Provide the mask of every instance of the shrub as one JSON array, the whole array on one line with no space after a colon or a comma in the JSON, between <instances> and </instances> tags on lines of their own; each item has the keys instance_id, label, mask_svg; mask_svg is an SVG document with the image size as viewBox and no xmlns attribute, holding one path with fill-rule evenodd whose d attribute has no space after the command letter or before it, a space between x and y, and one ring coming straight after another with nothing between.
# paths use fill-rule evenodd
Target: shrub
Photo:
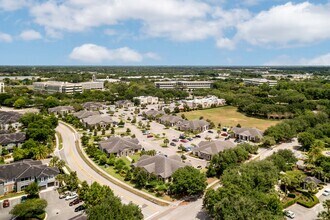
<instances>
[{"instance_id":1,"label":"shrub","mask_svg":"<svg viewBox=\"0 0 330 220\"><path fill-rule=\"evenodd\" d=\"M290 198L296 198L296 195L292 193L289 193L288 196Z\"/></svg>"},{"instance_id":2,"label":"shrub","mask_svg":"<svg viewBox=\"0 0 330 220\"><path fill-rule=\"evenodd\" d=\"M307 208L311 208L315 206L315 205L319 203L319 199L314 195L312 196L303 196L298 199L297 203Z\"/></svg>"}]
</instances>

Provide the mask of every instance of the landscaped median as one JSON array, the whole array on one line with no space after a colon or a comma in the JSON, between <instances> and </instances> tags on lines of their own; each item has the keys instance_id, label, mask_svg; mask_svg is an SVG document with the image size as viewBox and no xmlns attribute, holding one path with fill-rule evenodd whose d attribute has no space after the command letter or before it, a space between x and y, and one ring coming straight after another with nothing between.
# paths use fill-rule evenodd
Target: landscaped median
<instances>
[{"instance_id":1,"label":"landscaped median","mask_svg":"<svg viewBox=\"0 0 330 220\"><path fill-rule=\"evenodd\" d=\"M79 138L76 141L76 148L80 156L85 162L85 163L89 166L96 172L104 178L111 182L128 191L147 200L159 205L163 206L167 206L171 204L171 202L158 198L136 189L132 187L110 175L103 170L90 159L84 151L81 146ZM59 123L60 123L68 127L72 132L76 134L78 132L72 126L64 122L60 121Z\"/></svg>"}]
</instances>

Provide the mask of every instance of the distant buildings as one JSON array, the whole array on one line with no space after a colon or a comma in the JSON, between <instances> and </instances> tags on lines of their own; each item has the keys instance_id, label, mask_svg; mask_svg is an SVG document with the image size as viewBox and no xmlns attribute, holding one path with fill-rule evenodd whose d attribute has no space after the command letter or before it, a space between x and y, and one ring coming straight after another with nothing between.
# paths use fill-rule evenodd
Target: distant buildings
<instances>
[{"instance_id":1,"label":"distant buildings","mask_svg":"<svg viewBox=\"0 0 330 220\"><path fill-rule=\"evenodd\" d=\"M30 184L36 181L41 189L45 189L49 187L55 186L56 184L55 176L59 174L59 170L54 167L50 167L43 165L41 161L25 160L20 161L5 165L0 165L0 195L4 195L10 192L18 192L22 191Z\"/></svg>"},{"instance_id":2,"label":"distant buildings","mask_svg":"<svg viewBox=\"0 0 330 220\"><path fill-rule=\"evenodd\" d=\"M34 86L34 90L42 92L53 93L62 93L69 94L78 93L82 93L83 89L82 90L82 85L79 83L73 83L54 81L48 81L46 82L34 82L33 85Z\"/></svg>"},{"instance_id":3,"label":"distant buildings","mask_svg":"<svg viewBox=\"0 0 330 220\"><path fill-rule=\"evenodd\" d=\"M115 106L118 108L124 108L133 107L134 105L134 103L128 100L120 100L115 102Z\"/></svg>"},{"instance_id":4,"label":"distant buildings","mask_svg":"<svg viewBox=\"0 0 330 220\"><path fill-rule=\"evenodd\" d=\"M79 119L82 119L87 118L94 115L99 115L101 114L97 111L92 111L82 110L80 111L73 114L73 115Z\"/></svg>"},{"instance_id":5,"label":"distant buildings","mask_svg":"<svg viewBox=\"0 0 330 220\"><path fill-rule=\"evenodd\" d=\"M141 96L133 98L139 100L141 105L146 104L158 104L159 100L158 97L148 96Z\"/></svg>"},{"instance_id":6,"label":"distant buildings","mask_svg":"<svg viewBox=\"0 0 330 220\"><path fill-rule=\"evenodd\" d=\"M269 80L262 78L252 78L250 79L243 79L244 83L247 85L252 85L259 86L263 84L266 84L272 87L272 86L276 86L277 84L277 80Z\"/></svg>"},{"instance_id":7,"label":"distant buildings","mask_svg":"<svg viewBox=\"0 0 330 220\"><path fill-rule=\"evenodd\" d=\"M111 117L107 115L93 115L86 118L82 119L82 121L85 125L86 127L93 128L99 127L104 128L109 125L113 123L113 121Z\"/></svg>"},{"instance_id":8,"label":"distant buildings","mask_svg":"<svg viewBox=\"0 0 330 220\"><path fill-rule=\"evenodd\" d=\"M155 86L160 89L174 89L187 90L202 89L206 89L211 88L212 84L212 82L210 81L162 81L158 82L155 82Z\"/></svg>"},{"instance_id":9,"label":"distant buildings","mask_svg":"<svg viewBox=\"0 0 330 220\"><path fill-rule=\"evenodd\" d=\"M94 102L87 102L83 104L82 103L82 107L86 110L91 111L95 111L102 110L106 108L106 105L102 104L104 103Z\"/></svg>"},{"instance_id":10,"label":"distant buildings","mask_svg":"<svg viewBox=\"0 0 330 220\"><path fill-rule=\"evenodd\" d=\"M98 82L93 81L91 82L84 82L80 83L82 87L82 90L103 90L104 88L104 82Z\"/></svg>"},{"instance_id":11,"label":"distant buildings","mask_svg":"<svg viewBox=\"0 0 330 220\"><path fill-rule=\"evenodd\" d=\"M198 98L191 100L185 100L181 102L184 104L185 104L192 109L201 108L207 108L221 106L226 104L226 100L224 99L219 99L218 97L214 96L207 96L203 98Z\"/></svg>"}]
</instances>

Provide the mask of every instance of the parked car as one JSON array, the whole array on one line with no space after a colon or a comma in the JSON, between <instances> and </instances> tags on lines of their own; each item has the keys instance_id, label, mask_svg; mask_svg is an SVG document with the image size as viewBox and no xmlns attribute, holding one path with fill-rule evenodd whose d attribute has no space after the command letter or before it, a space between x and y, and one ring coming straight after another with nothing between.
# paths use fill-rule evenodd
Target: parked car
<instances>
[{"instance_id":1,"label":"parked car","mask_svg":"<svg viewBox=\"0 0 330 220\"><path fill-rule=\"evenodd\" d=\"M289 210L285 210L284 213L284 215L292 219L295 218L295 213Z\"/></svg>"},{"instance_id":2,"label":"parked car","mask_svg":"<svg viewBox=\"0 0 330 220\"><path fill-rule=\"evenodd\" d=\"M173 142L179 142L179 140L177 139L172 139Z\"/></svg>"},{"instance_id":3,"label":"parked car","mask_svg":"<svg viewBox=\"0 0 330 220\"><path fill-rule=\"evenodd\" d=\"M185 139L181 139L180 141L184 143L187 143L189 141Z\"/></svg>"},{"instance_id":4,"label":"parked car","mask_svg":"<svg viewBox=\"0 0 330 220\"><path fill-rule=\"evenodd\" d=\"M82 200L78 198L74 200L69 203L69 206L72 206L77 204L81 202L82 202Z\"/></svg>"},{"instance_id":5,"label":"parked car","mask_svg":"<svg viewBox=\"0 0 330 220\"><path fill-rule=\"evenodd\" d=\"M152 135L147 135L147 138L152 138L154 136Z\"/></svg>"},{"instance_id":6,"label":"parked car","mask_svg":"<svg viewBox=\"0 0 330 220\"><path fill-rule=\"evenodd\" d=\"M69 191L68 191L64 192L64 193L59 195L59 199L63 199L67 197L67 196L71 194L71 192Z\"/></svg>"},{"instance_id":7,"label":"parked car","mask_svg":"<svg viewBox=\"0 0 330 220\"><path fill-rule=\"evenodd\" d=\"M227 140L231 139L230 138L230 136L228 136L224 139Z\"/></svg>"},{"instance_id":8,"label":"parked car","mask_svg":"<svg viewBox=\"0 0 330 220\"><path fill-rule=\"evenodd\" d=\"M170 146L176 146L176 145L173 141L172 143L171 141Z\"/></svg>"},{"instance_id":9,"label":"parked car","mask_svg":"<svg viewBox=\"0 0 330 220\"><path fill-rule=\"evenodd\" d=\"M27 196L22 196L21 199L21 203L23 203L27 200Z\"/></svg>"},{"instance_id":10,"label":"parked car","mask_svg":"<svg viewBox=\"0 0 330 220\"><path fill-rule=\"evenodd\" d=\"M199 135L195 135L195 138L201 138L201 136Z\"/></svg>"},{"instance_id":11,"label":"parked car","mask_svg":"<svg viewBox=\"0 0 330 220\"><path fill-rule=\"evenodd\" d=\"M209 130L208 133L215 133L211 130Z\"/></svg>"},{"instance_id":12,"label":"parked car","mask_svg":"<svg viewBox=\"0 0 330 220\"><path fill-rule=\"evenodd\" d=\"M188 137L187 140L192 141L193 139L194 138Z\"/></svg>"},{"instance_id":13,"label":"parked car","mask_svg":"<svg viewBox=\"0 0 330 220\"><path fill-rule=\"evenodd\" d=\"M186 138L184 134L183 136L182 133L179 137L179 139L185 139Z\"/></svg>"},{"instance_id":14,"label":"parked car","mask_svg":"<svg viewBox=\"0 0 330 220\"><path fill-rule=\"evenodd\" d=\"M10 203L8 199L7 199L3 201L3 208L6 208L10 206Z\"/></svg>"},{"instance_id":15,"label":"parked car","mask_svg":"<svg viewBox=\"0 0 330 220\"><path fill-rule=\"evenodd\" d=\"M327 192L325 191L321 194L324 196L329 196L330 194L330 192Z\"/></svg>"},{"instance_id":16,"label":"parked car","mask_svg":"<svg viewBox=\"0 0 330 220\"><path fill-rule=\"evenodd\" d=\"M327 188L323 191L330 193L330 188Z\"/></svg>"},{"instance_id":17,"label":"parked car","mask_svg":"<svg viewBox=\"0 0 330 220\"><path fill-rule=\"evenodd\" d=\"M78 205L80 206L76 207L74 211L77 212L84 210L85 210L85 209L84 205Z\"/></svg>"},{"instance_id":18,"label":"parked car","mask_svg":"<svg viewBox=\"0 0 330 220\"><path fill-rule=\"evenodd\" d=\"M226 136L227 138L228 134L226 133L222 133L221 136Z\"/></svg>"},{"instance_id":19,"label":"parked car","mask_svg":"<svg viewBox=\"0 0 330 220\"><path fill-rule=\"evenodd\" d=\"M65 200L68 200L75 199L79 196L75 193L72 193L66 197L65 196Z\"/></svg>"},{"instance_id":20,"label":"parked car","mask_svg":"<svg viewBox=\"0 0 330 220\"><path fill-rule=\"evenodd\" d=\"M202 169L202 166L200 165L196 167L198 168L196 169Z\"/></svg>"}]
</instances>

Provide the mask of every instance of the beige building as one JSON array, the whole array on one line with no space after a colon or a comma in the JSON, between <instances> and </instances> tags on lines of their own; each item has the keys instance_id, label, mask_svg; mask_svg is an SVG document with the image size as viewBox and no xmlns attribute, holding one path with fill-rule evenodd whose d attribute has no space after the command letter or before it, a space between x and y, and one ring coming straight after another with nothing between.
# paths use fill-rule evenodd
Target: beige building
<instances>
[{"instance_id":1,"label":"beige building","mask_svg":"<svg viewBox=\"0 0 330 220\"><path fill-rule=\"evenodd\" d=\"M210 81L162 81L158 82L155 82L155 86L160 89L174 89L187 90L202 89L206 89L211 88L212 84L212 82Z\"/></svg>"}]
</instances>

